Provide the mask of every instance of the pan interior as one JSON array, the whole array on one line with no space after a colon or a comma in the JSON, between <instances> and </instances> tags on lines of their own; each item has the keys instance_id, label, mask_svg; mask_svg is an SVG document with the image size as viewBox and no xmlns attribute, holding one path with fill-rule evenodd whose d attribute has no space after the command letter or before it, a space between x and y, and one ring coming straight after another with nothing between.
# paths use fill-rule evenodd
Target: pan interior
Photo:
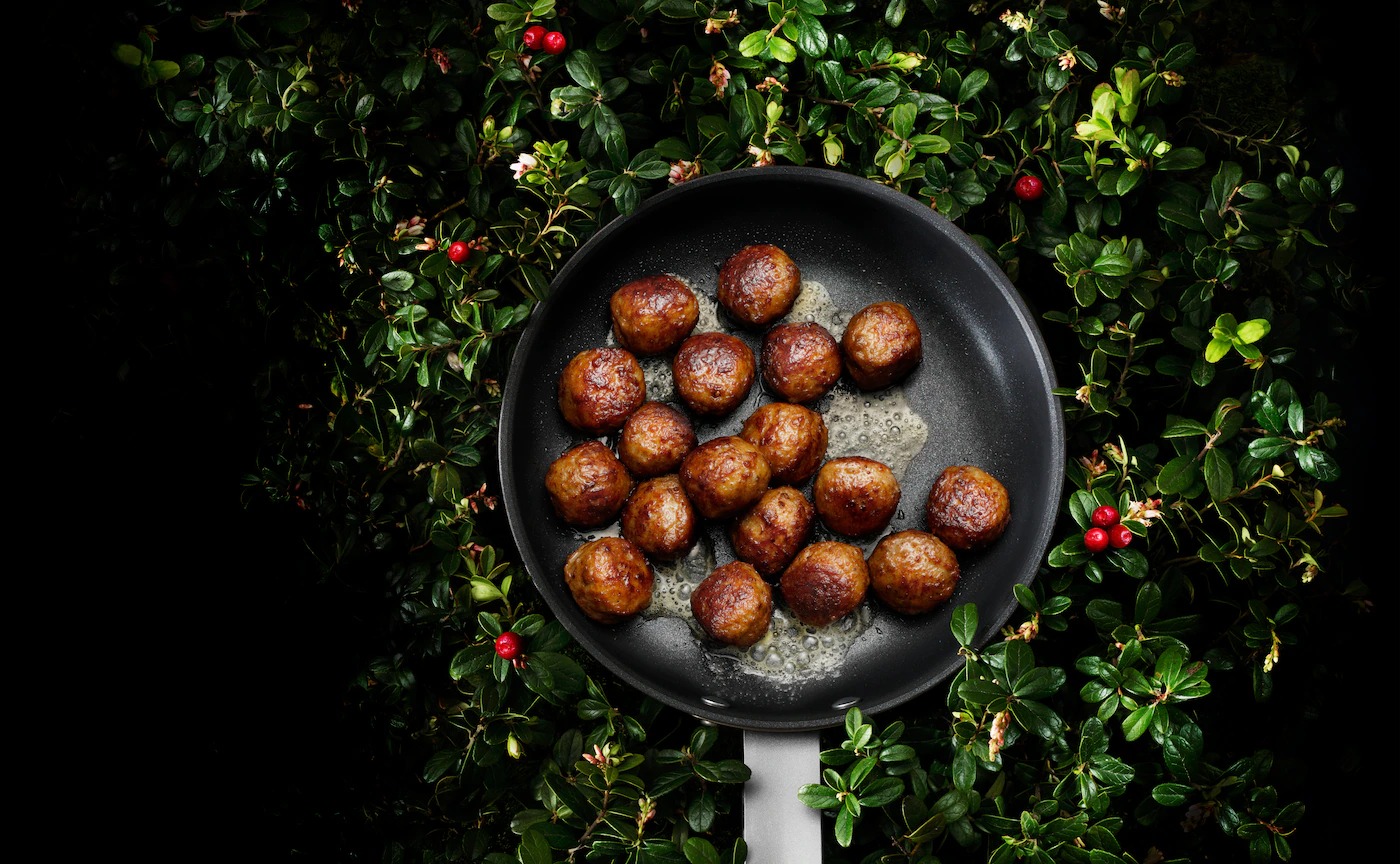
<instances>
[{"instance_id":1,"label":"pan interior","mask_svg":"<svg viewBox=\"0 0 1400 864\"><path fill-rule=\"evenodd\" d=\"M1030 312L999 268L965 233L917 202L872 181L823 169L764 168L713 175L670 189L597 233L563 268L523 334L507 381L500 428L502 482L509 521L526 568L549 606L579 642L622 679L674 707L713 722L760 730L817 729L839 724L852 703L872 713L912 698L945 679L961 665L949 620L958 604L977 603L983 640L1005 623L1015 607L1012 585L1032 581L1048 544L1060 498L1064 434L1046 350ZM874 301L897 300L912 309L924 335L924 361L900 386L929 433L903 476L901 508L885 533L924 526L923 504L935 476L950 464L976 464L1000 479L1010 492L1011 522L1005 535L983 552L958 554L962 577L951 600L925 616L901 616L867 598L868 624L834 668L816 676L763 675L702 641L683 617L642 617L608 627L583 617L562 579L564 560L585 539L554 516L542 485L549 462L584 437L566 425L555 401L560 370L577 352L609 343L608 299L617 286L657 272L681 275L700 293L714 298L719 265L736 250L760 242L776 244L792 255L806 282L824 286L834 304L847 315ZM736 433L744 418L769 398L757 382L744 405L719 422L696 424L701 439ZM710 525L706 537L718 565L734 558L722 526ZM727 327L747 342L757 355L762 333ZM856 541L869 552L874 540Z\"/></svg>"}]
</instances>

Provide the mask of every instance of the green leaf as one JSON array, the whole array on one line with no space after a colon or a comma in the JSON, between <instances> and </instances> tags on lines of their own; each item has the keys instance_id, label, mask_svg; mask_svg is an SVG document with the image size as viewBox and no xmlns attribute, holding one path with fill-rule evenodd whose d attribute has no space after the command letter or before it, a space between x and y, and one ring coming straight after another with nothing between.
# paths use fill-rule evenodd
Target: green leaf
<instances>
[{"instance_id":1,"label":"green leaf","mask_svg":"<svg viewBox=\"0 0 1400 864\"><path fill-rule=\"evenodd\" d=\"M780 36L774 36L768 42L768 47L774 58L780 62L786 63L790 63L797 58L797 51L793 43Z\"/></svg>"},{"instance_id":2,"label":"green leaf","mask_svg":"<svg viewBox=\"0 0 1400 864\"><path fill-rule=\"evenodd\" d=\"M553 859L552 851L544 834L537 826L531 826L521 837L517 852L521 864L549 864Z\"/></svg>"},{"instance_id":3,"label":"green leaf","mask_svg":"<svg viewBox=\"0 0 1400 864\"><path fill-rule=\"evenodd\" d=\"M973 647L979 622L977 607L972 603L965 603L956 608L951 617L951 632L961 647Z\"/></svg>"},{"instance_id":4,"label":"green leaf","mask_svg":"<svg viewBox=\"0 0 1400 864\"><path fill-rule=\"evenodd\" d=\"M1162 468L1157 477L1157 485L1164 494L1178 494L1185 491L1196 481L1199 475L1198 465L1194 457L1187 455L1175 457Z\"/></svg>"},{"instance_id":5,"label":"green leaf","mask_svg":"<svg viewBox=\"0 0 1400 864\"><path fill-rule=\"evenodd\" d=\"M1203 465L1204 473L1207 489L1212 499L1218 502L1223 500L1232 492L1234 485L1234 475L1233 468L1228 458L1216 448L1212 448L1206 452Z\"/></svg>"},{"instance_id":6,"label":"green leaf","mask_svg":"<svg viewBox=\"0 0 1400 864\"><path fill-rule=\"evenodd\" d=\"M1128 741L1136 741L1149 730L1155 714L1155 706L1143 706L1132 711L1124 721L1123 726L1125 736Z\"/></svg>"},{"instance_id":7,"label":"green leaf","mask_svg":"<svg viewBox=\"0 0 1400 864\"><path fill-rule=\"evenodd\" d=\"M602 80L598 67L587 51L576 50L569 52L566 58L565 65L570 76L578 85L591 91L598 91L602 85Z\"/></svg>"},{"instance_id":8,"label":"green leaf","mask_svg":"<svg viewBox=\"0 0 1400 864\"><path fill-rule=\"evenodd\" d=\"M721 859L718 852L710 841L702 837L691 836L684 841L683 850L686 861L690 864L720 864Z\"/></svg>"}]
</instances>

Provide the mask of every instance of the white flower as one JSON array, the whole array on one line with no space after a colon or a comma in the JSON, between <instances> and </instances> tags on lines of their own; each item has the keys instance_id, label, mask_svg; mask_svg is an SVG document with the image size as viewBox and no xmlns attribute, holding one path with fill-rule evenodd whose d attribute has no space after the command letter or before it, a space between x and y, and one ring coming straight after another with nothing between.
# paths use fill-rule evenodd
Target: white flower
<instances>
[{"instance_id":1,"label":"white flower","mask_svg":"<svg viewBox=\"0 0 1400 864\"><path fill-rule=\"evenodd\" d=\"M677 185L699 176L699 167L697 163L687 160L678 160L671 164L668 179L669 185Z\"/></svg>"},{"instance_id":2,"label":"white flower","mask_svg":"<svg viewBox=\"0 0 1400 864\"><path fill-rule=\"evenodd\" d=\"M1112 5L1104 0L1097 0L1101 15L1105 18L1110 21L1120 22L1124 19L1126 12L1125 8Z\"/></svg>"},{"instance_id":3,"label":"white flower","mask_svg":"<svg viewBox=\"0 0 1400 864\"><path fill-rule=\"evenodd\" d=\"M1138 521L1145 525L1150 525L1152 521L1164 515L1160 512L1161 498L1142 501L1130 501L1127 514L1123 516L1123 521Z\"/></svg>"},{"instance_id":4,"label":"white flower","mask_svg":"<svg viewBox=\"0 0 1400 864\"><path fill-rule=\"evenodd\" d=\"M1005 736L1010 720L1009 710L1004 710L996 715L990 730L989 743L989 758L995 758L1005 743Z\"/></svg>"},{"instance_id":5,"label":"white flower","mask_svg":"<svg viewBox=\"0 0 1400 864\"><path fill-rule=\"evenodd\" d=\"M1060 69L1067 71L1073 68L1077 63L1077 59L1072 51L1068 50L1059 55L1058 64Z\"/></svg>"},{"instance_id":6,"label":"white flower","mask_svg":"<svg viewBox=\"0 0 1400 864\"><path fill-rule=\"evenodd\" d=\"M527 154L520 154L518 161L511 164L511 169L514 173L514 178L518 180L528 171L537 167L538 161L534 156Z\"/></svg>"},{"instance_id":7,"label":"white flower","mask_svg":"<svg viewBox=\"0 0 1400 864\"><path fill-rule=\"evenodd\" d=\"M756 145L750 145L746 151L755 157L755 162L753 167L763 167L773 165L773 157L771 151L761 148Z\"/></svg>"},{"instance_id":8,"label":"white flower","mask_svg":"<svg viewBox=\"0 0 1400 864\"><path fill-rule=\"evenodd\" d=\"M725 66L717 61L715 61L710 69L709 80L715 88L715 98L721 98L731 78L731 74Z\"/></svg>"},{"instance_id":9,"label":"white flower","mask_svg":"<svg viewBox=\"0 0 1400 864\"><path fill-rule=\"evenodd\" d=\"M1030 29L1032 23L1028 17L1020 12L1014 12L1007 10L1000 15L999 20L1007 26L1011 31L1016 32Z\"/></svg>"}]
</instances>

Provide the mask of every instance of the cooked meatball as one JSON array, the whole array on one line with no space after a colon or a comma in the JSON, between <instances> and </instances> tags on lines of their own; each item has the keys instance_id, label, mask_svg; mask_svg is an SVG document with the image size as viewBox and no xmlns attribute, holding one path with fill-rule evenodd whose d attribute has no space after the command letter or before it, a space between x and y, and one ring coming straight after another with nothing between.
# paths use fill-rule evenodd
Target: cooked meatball
<instances>
[{"instance_id":1,"label":"cooked meatball","mask_svg":"<svg viewBox=\"0 0 1400 864\"><path fill-rule=\"evenodd\" d=\"M698 320L699 306L695 294L683 280L673 275L652 275L626 283L613 293L610 300L610 310L613 332L619 344L638 355L653 355L668 351L690 334Z\"/></svg>"},{"instance_id":2,"label":"cooked meatball","mask_svg":"<svg viewBox=\"0 0 1400 864\"><path fill-rule=\"evenodd\" d=\"M884 528L894 516L901 497L901 487L892 470L881 462L863 456L848 456L827 461L819 470L813 488L813 502L817 513L828 529L840 534L856 537L872 534Z\"/></svg>"},{"instance_id":3,"label":"cooked meatball","mask_svg":"<svg viewBox=\"0 0 1400 864\"><path fill-rule=\"evenodd\" d=\"M701 417L719 417L729 414L747 397L755 376L755 359L752 351L745 342L733 335L716 332L693 334L682 342L672 362L675 386L686 407Z\"/></svg>"},{"instance_id":4,"label":"cooked meatball","mask_svg":"<svg viewBox=\"0 0 1400 864\"><path fill-rule=\"evenodd\" d=\"M667 404L659 402L646 402L628 417L621 428L617 443L618 456L634 477L643 478L675 472L684 456L698 444L696 434L690 421L683 413Z\"/></svg>"},{"instance_id":5,"label":"cooked meatball","mask_svg":"<svg viewBox=\"0 0 1400 864\"><path fill-rule=\"evenodd\" d=\"M595 436L616 431L630 414L645 402L645 383L642 368L633 353L621 348L594 348L580 352L565 366L558 383L558 404L567 422L576 429Z\"/></svg>"},{"instance_id":6,"label":"cooked meatball","mask_svg":"<svg viewBox=\"0 0 1400 864\"><path fill-rule=\"evenodd\" d=\"M758 501L735 521L730 530L730 538L737 558L752 565L763 577L777 576L792 560L809 538L815 519L814 507L797 488L786 486L767 490Z\"/></svg>"},{"instance_id":7,"label":"cooked meatball","mask_svg":"<svg viewBox=\"0 0 1400 864\"><path fill-rule=\"evenodd\" d=\"M1002 483L983 469L969 465L955 465L944 469L935 480L926 502L926 520L930 531L956 550L967 551L987 546L1003 534L1009 522L1009 496Z\"/></svg>"},{"instance_id":8,"label":"cooked meatball","mask_svg":"<svg viewBox=\"0 0 1400 864\"><path fill-rule=\"evenodd\" d=\"M878 302L863 308L852 317L844 330L841 345L845 367L852 380L865 391L886 387L903 378L922 360L922 337L918 324L907 307L897 302Z\"/></svg>"},{"instance_id":9,"label":"cooked meatball","mask_svg":"<svg viewBox=\"0 0 1400 864\"><path fill-rule=\"evenodd\" d=\"M854 611L864 599L869 585L869 575L864 555L858 547L842 542L824 541L811 544L802 549L781 576L780 587L783 599L800 621L811 626L824 626L838 620Z\"/></svg>"},{"instance_id":10,"label":"cooked meatball","mask_svg":"<svg viewBox=\"0 0 1400 864\"><path fill-rule=\"evenodd\" d=\"M793 403L776 402L763 405L747 418L738 435L759 448L768 463L772 473L772 482L787 485L800 485L816 472L825 456L828 442L828 432L822 415L808 408Z\"/></svg>"},{"instance_id":11,"label":"cooked meatball","mask_svg":"<svg viewBox=\"0 0 1400 864\"><path fill-rule=\"evenodd\" d=\"M580 528L593 528L608 524L618 515L632 490L633 480L624 466L607 446L596 440L589 440L573 446L553 462L546 470L545 485L556 514L569 525Z\"/></svg>"},{"instance_id":12,"label":"cooked meatball","mask_svg":"<svg viewBox=\"0 0 1400 864\"><path fill-rule=\"evenodd\" d=\"M722 436L700 444L683 459L679 474L681 485L697 511L706 519L720 519L735 515L755 503L769 486L771 471L760 449L736 436Z\"/></svg>"},{"instance_id":13,"label":"cooked meatball","mask_svg":"<svg viewBox=\"0 0 1400 864\"><path fill-rule=\"evenodd\" d=\"M617 623L641 612L651 604L654 580L652 567L641 550L629 540L618 537L603 537L583 544L571 554L565 564L565 580L574 598L584 613L592 620L605 624Z\"/></svg>"},{"instance_id":14,"label":"cooked meatball","mask_svg":"<svg viewBox=\"0 0 1400 864\"><path fill-rule=\"evenodd\" d=\"M957 585L960 575L959 563L953 550L935 535L924 531L906 530L888 535L878 543L867 562L871 588L879 599L895 611L906 614L918 614L930 611L948 600Z\"/></svg>"},{"instance_id":15,"label":"cooked meatball","mask_svg":"<svg viewBox=\"0 0 1400 864\"><path fill-rule=\"evenodd\" d=\"M754 244L742 248L725 261L719 272L717 298L722 307L742 326L753 328L762 327L782 317L791 309L801 290L801 275L798 267L784 250L771 244Z\"/></svg>"},{"instance_id":16,"label":"cooked meatball","mask_svg":"<svg viewBox=\"0 0 1400 864\"><path fill-rule=\"evenodd\" d=\"M815 322L780 323L765 333L760 352L762 376L767 386L781 399L796 403L811 403L826 394L839 380L843 368L840 345L826 328Z\"/></svg>"},{"instance_id":17,"label":"cooked meatball","mask_svg":"<svg viewBox=\"0 0 1400 864\"><path fill-rule=\"evenodd\" d=\"M773 600L771 587L752 566L739 560L718 567L693 590L690 596L691 610L696 620L708 635L719 642L740 647L748 647L760 640L768 631L772 616Z\"/></svg>"},{"instance_id":18,"label":"cooked meatball","mask_svg":"<svg viewBox=\"0 0 1400 864\"><path fill-rule=\"evenodd\" d=\"M670 474L645 480L638 485L622 509L621 524L622 535L638 546L644 553L663 560L674 560L685 554L696 542L698 520L693 507L682 489L677 475Z\"/></svg>"}]
</instances>

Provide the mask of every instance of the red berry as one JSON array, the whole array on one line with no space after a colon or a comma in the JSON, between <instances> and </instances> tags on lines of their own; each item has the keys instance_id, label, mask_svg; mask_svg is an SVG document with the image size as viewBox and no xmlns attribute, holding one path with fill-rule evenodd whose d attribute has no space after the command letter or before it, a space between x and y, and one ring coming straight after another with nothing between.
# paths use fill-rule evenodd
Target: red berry
<instances>
[{"instance_id":1,"label":"red berry","mask_svg":"<svg viewBox=\"0 0 1400 864\"><path fill-rule=\"evenodd\" d=\"M1087 530L1084 535L1084 543L1087 550L1092 553L1102 552L1108 547L1110 540L1108 532L1104 529L1099 527L1094 527Z\"/></svg>"},{"instance_id":2,"label":"red berry","mask_svg":"<svg viewBox=\"0 0 1400 864\"><path fill-rule=\"evenodd\" d=\"M1014 191L1017 197L1024 201L1035 201L1044 195L1044 187L1042 181L1037 177L1027 174L1019 177L1014 184Z\"/></svg>"},{"instance_id":3,"label":"red berry","mask_svg":"<svg viewBox=\"0 0 1400 864\"><path fill-rule=\"evenodd\" d=\"M1118 523L1120 518L1119 513L1116 508L1108 505L1104 505L1096 508L1091 515L1091 521L1092 525L1106 529Z\"/></svg>"},{"instance_id":4,"label":"red berry","mask_svg":"<svg viewBox=\"0 0 1400 864\"><path fill-rule=\"evenodd\" d=\"M1120 549L1127 547L1132 541L1133 535L1130 529L1122 523L1118 523L1108 529L1108 539L1110 544L1113 548Z\"/></svg>"},{"instance_id":5,"label":"red berry","mask_svg":"<svg viewBox=\"0 0 1400 864\"><path fill-rule=\"evenodd\" d=\"M497 655L507 660L515 659L520 653L522 646L522 641L519 635L511 631L505 631L496 638L494 645Z\"/></svg>"},{"instance_id":6,"label":"red berry","mask_svg":"<svg viewBox=\"0 0 1400 864\"><path fill-rule=\"evenodd\" d=\"M469 256L470 250L467 243L463 241L455 241L448 246L447 255L450 261L459 264Z\"/></svg>"},{"instance_id":7,"label":"red berry","mask_svg":"<svg viewBox=\"0 0 1400 864\"><path fill-rule=\"evenodd\" d=\"M537 24L529 27L523 32L522 39L524 46L532 50L536 50L540 48L547 31L545 27Z\"/></svg>"},{"instance_id":8,"label":"red berry","mask_svg":"<svg viewBox=\"0 0 1400 864\"><path fill-rule=\"evenodd\" d=\"M559 31L549 31L543 35L542 46L544 51L549 54L556 55L564 51L566 47L567 43L566 37Z\"/></svg>"}]
</instances>

